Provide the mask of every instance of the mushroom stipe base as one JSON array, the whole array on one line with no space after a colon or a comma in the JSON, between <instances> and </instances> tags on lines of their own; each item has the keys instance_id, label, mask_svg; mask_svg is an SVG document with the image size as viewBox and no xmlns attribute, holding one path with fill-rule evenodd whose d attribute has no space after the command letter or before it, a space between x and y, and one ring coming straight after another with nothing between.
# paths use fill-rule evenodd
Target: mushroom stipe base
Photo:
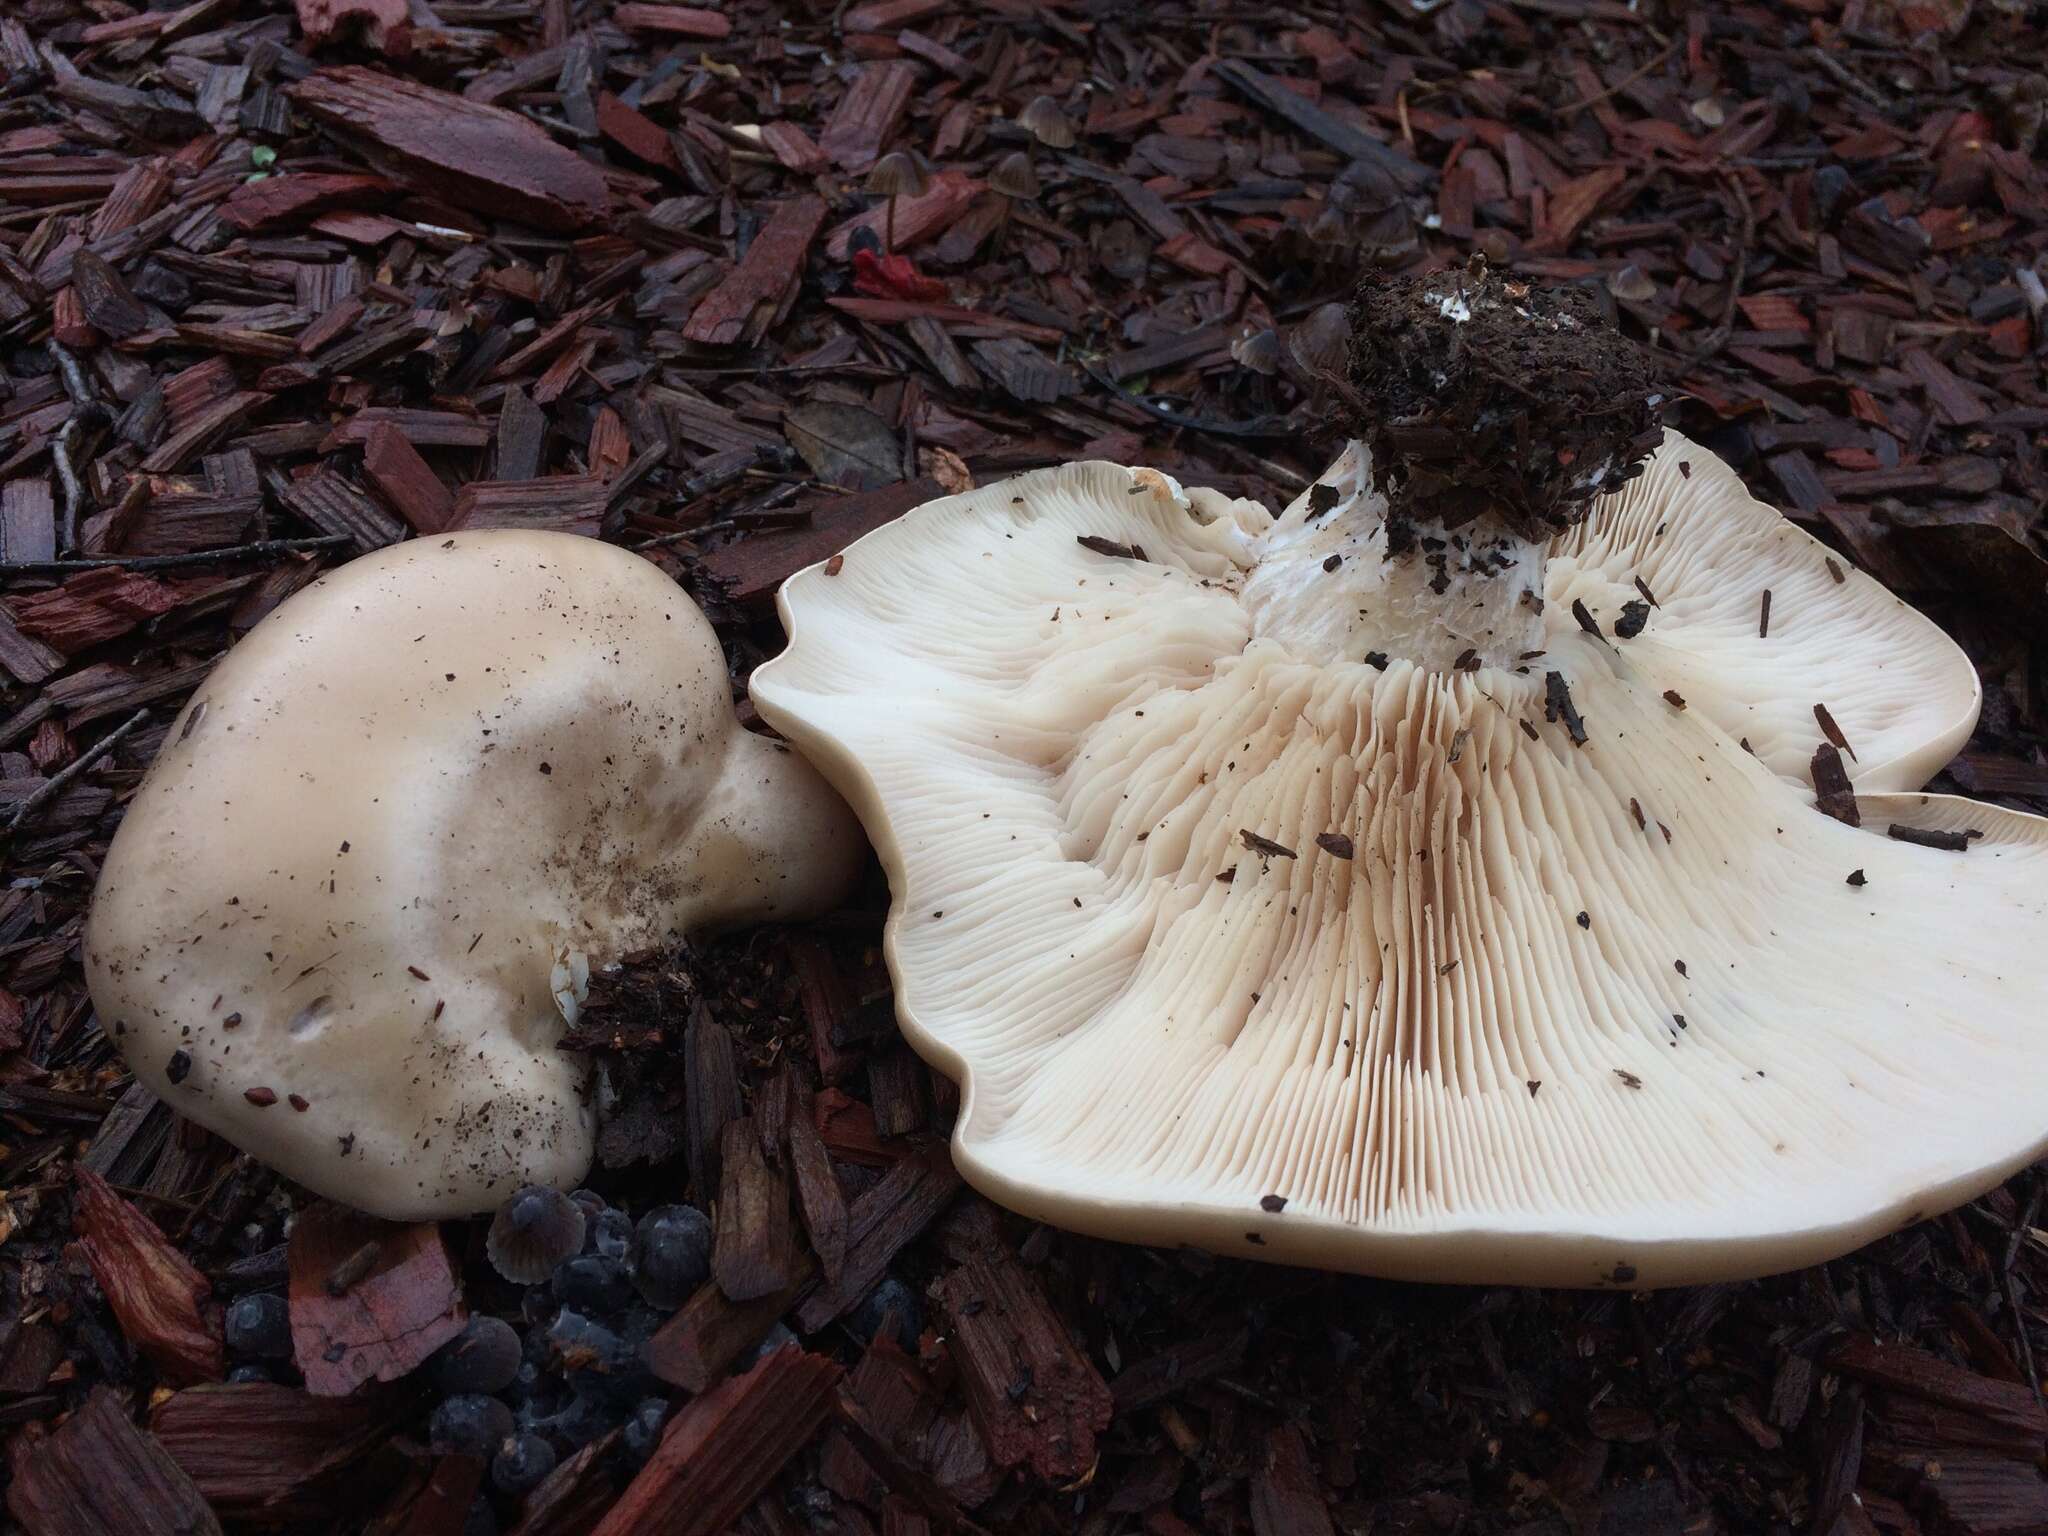
<instances>
[{"instance_id":1,"label":"mushroom stipe base","mask_svg":"<svg viewBox=\"0 0 2048 1536\"><path fill-rule=\"evenodd\" d=\"M1712 455L1671 433L1643 474L1544 549L1541 656L1463 671L1315 646L1267 624L1251 598L1274 534L1332 497L1314 489L1277 521L1260 508L1109 464L1069 465L924 506L789 582L780 597L791 648L754 675L756 704L848 797L881 855L896 897L886 940L905 1034L963 1087L955 1160L982 1190L1018 1210L1088 1233L1414 1279L1651 1287L1775 1272L1819 1261L1986 1189L2048 1144L2038 956L2048 944L2048 822L1913 793L1967 738L1978 706L1974 671L1938 630L1758 502ZM1852 748L1860 828L1820 814L1806 773L1823 735L1816 703ZM1979 832L1961 854L1888 838L1890 822ZM1560 689L1583 724L1584 742L1545 706ZM1648 588L1655 603L1623 639L1615 623ZM1756 623L1763 588L1775 594L1768 636Z\"/></svg>"}]
</instances>

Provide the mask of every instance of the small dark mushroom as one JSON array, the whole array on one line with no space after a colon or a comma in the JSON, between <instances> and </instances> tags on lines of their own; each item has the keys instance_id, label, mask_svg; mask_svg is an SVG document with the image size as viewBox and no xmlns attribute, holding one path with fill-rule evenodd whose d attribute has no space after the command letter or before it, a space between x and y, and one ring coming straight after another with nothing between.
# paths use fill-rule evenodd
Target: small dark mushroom
<instances>
[{"instance_id":1,"label":"small dark mushroom","mask_svg":"<svg viewBox=\"0 0 2048 1536\"><path fill-rule=\"evenodd\" d=\"M1278 333L1270 327L1243 335L1232 341L1230 348L1232 358L1245 368L1268 377L1278 373L1281 361L1282 349Z\"/></svg>"},{"instance_id":2,"label":"small dark mushroom","mask_svg":"<svg viewBox=\"0 0 2048 1536\"><path fill-rule=\"evenodd\" d=\"M1033 98L1018 115L1017 122L1041 144L1054 149L1072 148L1076 142L1075 129L1057 101L1049 95L1041 94Z\"/></svg>"},{"instance_id":3,"label":"small dark mushroom","mask_svg":"<svg viewBox=\"0 0 2048 1536\"><path fill-rule=\"evenodd\" d=\"M864 184L868 193L886 198L884 250L887 255L894 251L893 228L897 199L903 196L920 197L930 189L928 169L920 156L910 150L897 150L881 156L871 169Z\"/></svg>"},{"instance_id":4,"label":"small dark mushroom","mask_svg":"<svg viewBox=\"0 0 2048 1536\"><path fill-rule=\"evenodd\" d=\"M581 1251L587 1221L583 1209L564 1192L535 1184L521 1187L499 1208L488 1230L485 1249L492 1264L504 1278L518 1284L533 1284L548 1278L561 1261Z\"/></svg>"},{"instance_id":5,"label":"small dark mushroom","mask_svg":"<svg viewBox=\"0 0 2048 1536\"><path fill-rule=\"evenodd\" d=\"M1041 189L1039 177L1030 157L1025 151L1015 151L1003 157L989 173L988 184L992 190L1009 199L1028 201L1037 197Z\"/></svg>"}]
</instances>

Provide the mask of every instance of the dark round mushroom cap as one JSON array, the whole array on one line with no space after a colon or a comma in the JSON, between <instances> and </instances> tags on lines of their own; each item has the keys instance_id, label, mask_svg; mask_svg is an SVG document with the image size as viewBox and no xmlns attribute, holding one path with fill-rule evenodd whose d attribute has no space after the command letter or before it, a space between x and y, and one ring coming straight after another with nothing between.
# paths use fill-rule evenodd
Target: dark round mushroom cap
<instances>
[{"instance_id":1,"label":"dark round mushroom cap","mask_svg":"<svg viewBox=\"0 0 2048 1536\"><path fill-rule=\"evenodd\" d=\"M1276 331L1269 327L1243 335L1232 341L1230 348L1232 357L1242 366L1262 375L1271 376L1278 372L1281 358L1281 342Z\"/></svg>"},{"instance_id":2,"label":"dark round mushroom cap","mask_svg":"<svg viewBox=\"0 0 2048 1536\"><path fill-rule=\"evenodd\" d=\"M517 1284L532 1284L547 1279L561 1261L581 1251L587 1218L581 1206L562 1191L530 1184L519 1189L497 1210L485 1240L488 1258L503 1277Z\"/></svg>"},{"instance_id":3,"label":"dark round mushroom cap","mask_svg":"<svg viewBox=\"0 0 2048 1536\"><path fill-rule=\"evenodd\" d=\"M1036 169L1027 153L1020 150L1004 156L992 169L988 177L988 186L1003 196L1018 200L1029 200L1037 197L1040 191L1040 183Z\"/></svg>"},{"instance_id":4,"label":"dark round mushroom cap","mask_svg":"<svg viewBox=\"0 0 2048 1536\"><path fill-rule=\"evenodd\" d=\"M920 196L930 189L926 165L913 151L897 150L881 156L875 163L865 181L865 190L871 194L883 196Z\"/></svg>"},{"instance_id":5,"label":"dark round mushroom cap","mask_svg":"<svg viewBox=\"0 0 2048 1536\"><path fill-rule=\"evenodd\" d=\"M1456 528L1488 515L1525 541L1543 541L1585 517L1594 498L1631 480L1662 436L1651 399L1657 384L1646 355L1604 321L1596 295L1582 288L1537 288L1491 271L1478 259L1467 269L1399 279L1368 278L1350 305L1350 346L1338 424L1369 447L1375 486L1388 498L1388 553L1401 554L1414 543L1416 524Z\"/></svg>"},{"instance_id":6,"label":"dark round mushroom cap","mask_svg":"<svg viewBox=\"0 0 2048 1536\"><path fill-rule=\"evenodd\" d=\"M1032 98L1019 115L1018 123L1040 143L1050 148L1060 149L1071 148L1076 142L1075 130L1057 101L1049 95L1042 94Z\"/></svg>"}]
</instances>

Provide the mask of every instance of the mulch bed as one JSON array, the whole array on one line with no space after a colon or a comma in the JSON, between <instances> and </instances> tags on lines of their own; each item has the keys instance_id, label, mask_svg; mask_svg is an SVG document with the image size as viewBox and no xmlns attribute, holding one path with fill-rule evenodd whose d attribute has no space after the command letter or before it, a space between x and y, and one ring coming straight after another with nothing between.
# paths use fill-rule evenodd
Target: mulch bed
<instances>
[{"instance_id":1,"label":"mulch bed","mask_svg":"<svg viewBox=\"0 0 2048 1536\"><path fill-rule=\"evenodd\" d=\"M129 1085L84 995L77 932L106 840L176 710L233 640L328 565L408 535L493 526L570 529L646 550L718 621L739 680L779 642L766 600L781 577L945 487L1090 455L1281 503L1319 469L1316 396L1358 270L1464 262L1586 288L1660 363L1681 425L1738 466L1757 492L1951 628L1985 678L1983 724L1937 786L2048 812L2044 695L2048 22L2026 1L1387 0L1347 8L1032 0L580 4L573 0L15 1L0 19L0 808L9 842L0 910L0 1421L10 1442L7 1509L29 1536L232 1529L474 1534L480 1464L426 1451L416 1359L461 1313L516 1307L484 1262L479 1225L354 1230L279 1181ZM771 1232L722 1230L715 1275L650 1346L677 1416L637 1477L607 1436L495 1519L518 1533L1063 1531L1974 1534L2048 1532L2038 1360L2048 1341L2041 1171L1836 1264L1770 1281L1643 1296L1407 1287L1080 1240L1018 1222L960 1189L943 1152L955 1095L897 1040L877 944L885 890L825 923L706 942L632 972L583 1027L623 1090L594 1186L618 1202L780 1200ZM222 1385L221 1304L289 1289L308 1383ZM881 1279L905 1282L924 1314L910 1350L846 1317ZM922 154L893 201L863 190L879 158ZM778 1326L801 1341L734 1374Z\"/></svg>"}]
</instances>

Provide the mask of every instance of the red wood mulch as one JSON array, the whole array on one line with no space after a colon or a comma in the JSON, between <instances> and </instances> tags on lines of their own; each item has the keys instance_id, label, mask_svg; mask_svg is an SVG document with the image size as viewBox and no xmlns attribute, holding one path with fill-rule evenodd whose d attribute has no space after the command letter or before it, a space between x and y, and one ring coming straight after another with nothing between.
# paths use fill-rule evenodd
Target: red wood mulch
<instances>
[{"instance_id":1,"label":"red wood mulch","mask_svg":"<svg viewBox=\"0 0 2048 1536\"><path fill-rule=\"evenodd\" d=\"M644 548L708 605L743 670L778 642L761 600L784 573L962 478L1098 454L1278 502L1319 468L1305 388L1359 262L1401 269L1479 251L1524 275L1592 286L1684 392L1676 416L1800 522L1948 624L1983 670L1984 722L1941 786L2048 810L2043 704L2048 22L2024 0L1477 0L1230 8L1037 0L677 5L524 0L17 1L0 10L0 789L10 842L0 908L0 1398L11 1516L33 1536L105 1531L477 1532L478 1464L427 1454L404 1339L379 1345L348 1396L217 1383L222 1302L288 1286L308 1336L509 1307L466 1227L286 1242L293 1192L127 1084L83 995L79 918L109 834L175 710L232 640L329 563L413 533L498 525L568 528ZM1401 1287L1076 1240L1019 1223L960 1191L942 1150L954 1098L894 1038L872 887L861 907L807 930L744 936L639 973L599 1012L622 1093L598 1185L622 1200L718 1197L778 1200L776 1231L726 1237L717 1274L651 1346L678 1417L631 1490L615 1437L602 1438L494 1520L518 1533L1116 1531L2002 1535L2048 1531L2037 1362L2048 1340L2040 1172L1843 1262L1771 1281L1641 1297ZM881 1276L906 1280L925 1313L916 1351L860 1343L842 1318ZM905 148L929 158L925 187L887 205L862 189L878 157ZM733 1372L781 1324L801 1345Z\"/></svg>"}]
</instances>

